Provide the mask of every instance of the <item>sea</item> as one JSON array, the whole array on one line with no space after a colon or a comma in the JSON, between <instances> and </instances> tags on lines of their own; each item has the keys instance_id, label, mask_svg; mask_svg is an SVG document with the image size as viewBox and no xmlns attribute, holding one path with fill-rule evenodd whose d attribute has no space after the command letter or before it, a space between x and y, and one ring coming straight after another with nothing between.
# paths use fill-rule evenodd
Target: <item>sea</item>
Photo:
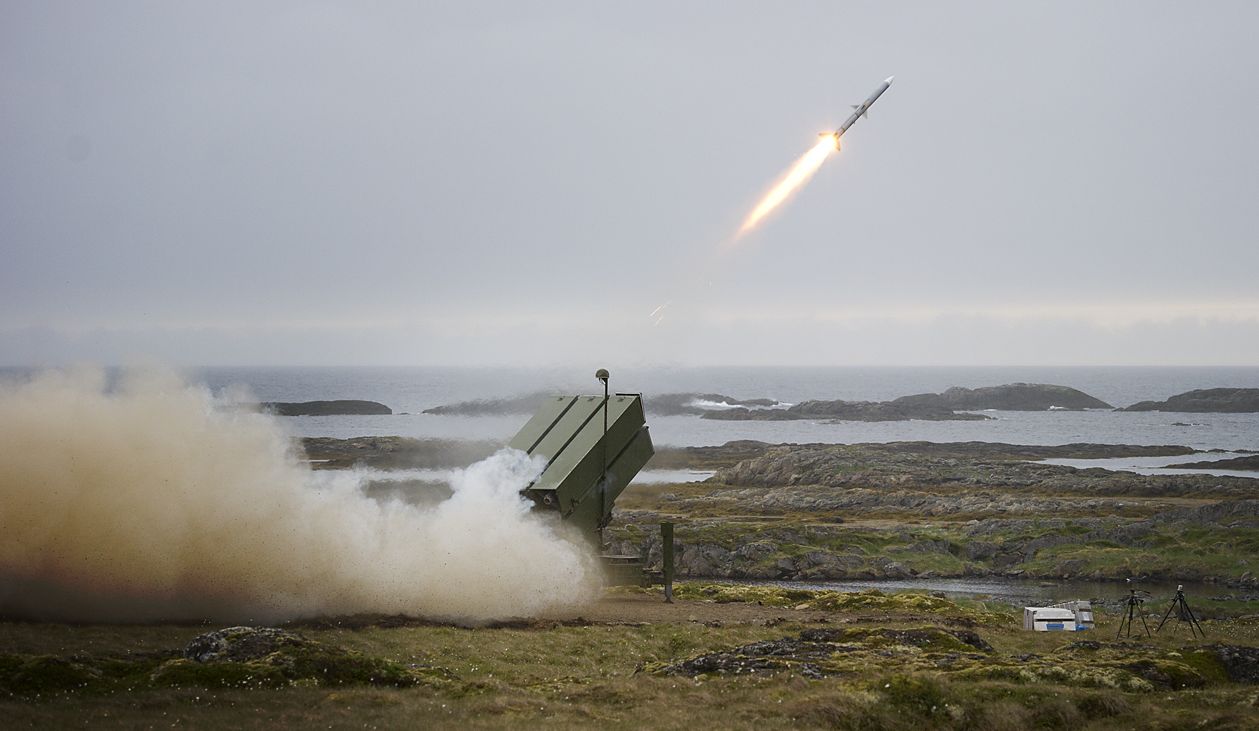
<instances>
[{"instance_id":1,"label":"sea","mask_svg":"<svg viewBox=\"0 0 1259 731\"><path fill-rule=\"evenodd\" d=\"M361 399L383 402L395 412L386 416L276 417L292 436L381 436L506 441L527 421L527 413L478 417L423 414L424 409L460 401L508 398L543 391L599 394L602 388L588 368L306 367L210 367L183 369L183 377L214 392L239 398L242 390L258 401ZM1025 382L1071 386L1120 408L1144 400L1159 400L1194 389L1218 387L1259 387L1259 367L626 367L612 371L613 392L656 394L687 392L721 394L739 399L770 398L790 403L811 399L884 400L917 393L938 392L953 386L976 387ZM746 439L775 443L847 443L909 441L978 441L1038 445L1078 443L1181 445L1214 452L1190 460L1221 459L1259 450L1259 414L1209 414L1088 410L1084 411L986 412L987 421L830 422L826 421L720 421L691 416L647 416L654 443L660 446L705 446ZM832 582L797 586L852 591L875 588L887 591L936 591L955 596L987 598L1019 606L1075 598L1114 601L1123 595L1122 587L1104 583L1039 582L1007 578ZM1157 474L1174 472L1164 467L1186 457L1051 461L1055 463ZM704 480L710 471L648 469L635 482L680 482ZM32 369L0 369L0 380L29 378ZM1145 585L1164 603L1173 594L1172 584ZM1211 585L1192 586L1194 597L1212 597L1225 589ZM1259 479L1259 472L1216 470L1191 471ZM415 477L404 471L376 479Z\"/></svg>"},{"instance_id":2,"label":"sea","mask_svg":"<svg viewBox=\"0 0 1259 731\"><path fill-rule=\"evenodd\" d=\"M185 369L186 377L217 392L243 387L262 401L300 401L334 399L365 399L384 403L396 413L388 416L285 417L282 422L294 435L340 437L397 435L424 438L507 440L528 420L524 413L477 417L423 414L424 409L460 401L507 398L541 391L601 393L593 368L305 367L217 367ZM975 387L1024 382L1071 386L1120 408L1144 400L1159 400L1193 389L1217 387L1259 387L1259 367L629 367L612 370L612 392L656 394L680 392L717 393L741 399L770 398L790 403L811 399L885 400L911 394L942 391L952 386ZM775 443L846 443L906 441L978 441L1041 445L1087 442L1112 444L1179 445L1230 452L1259 449L1259 414L1202 414L1090 410L1084 411L986 412L987 421L832 422L826 421L719 421L690 416L648 416L654 443L665 446L705 446L746 439Z\"/></svg>"}]
</instances>

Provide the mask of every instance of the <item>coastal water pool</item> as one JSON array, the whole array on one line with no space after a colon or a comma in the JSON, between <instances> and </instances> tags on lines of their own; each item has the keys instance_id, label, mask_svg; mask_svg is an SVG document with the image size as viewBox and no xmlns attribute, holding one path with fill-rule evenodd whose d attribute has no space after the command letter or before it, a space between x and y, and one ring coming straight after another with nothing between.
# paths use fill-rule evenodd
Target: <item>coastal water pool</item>
<instances>
[{"instance_id":1,"label":"coastal water pool","mask_svg":"<svg viewBox=\"0 0 1259 731\"><path fill-rule=\"evenodd\" d=\"M847 593L876 590L888 593L904 592L939 593L950 598L995 601L1014 606L1042 606L1074 600L1087 599L1098 605L1116 605L1126 601L1131 587L1150 593L1145 601L1146 611L1161 613L1171 604L1178 586L1183 586L1190 606L1196 601L1235 597L1245 593L1223 585L1197 582L1139 581L1133 584L1115 581L1061 580L1054 581L997 577L980 578L931 578L825 581L716 581L712 583L730 583L772 585L798 589L837 591Z\"/></svg>"},{"instance_id":2,"label":"coastal water pool","mask_svg":"<svg viewBox=\"0 0 1259 731\"><path fill-rule=\"evenodd\" d=\"M1079 469L1100 468L1112 471L1125 471L1145 475L1188 475L1203 474L1217 476L1230 476L1252 478L1259 478L1259 471L1201 468L1188 469L1184 468L1171 468L1167 465L1195 462L1210 462L1246 456L1250 453L1226 452L1175 456L1147 457L1098 458L1090 459L1056 458L1041 460L1042 464L1067 466Z\"/></svg>"}]
</instances>

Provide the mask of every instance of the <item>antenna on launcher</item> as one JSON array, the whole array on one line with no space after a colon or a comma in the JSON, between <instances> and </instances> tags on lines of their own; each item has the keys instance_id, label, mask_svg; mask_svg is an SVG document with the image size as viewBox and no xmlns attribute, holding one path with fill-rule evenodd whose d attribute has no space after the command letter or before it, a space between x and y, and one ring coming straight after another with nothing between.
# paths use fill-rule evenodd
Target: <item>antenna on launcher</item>
<instances>
[{"instance_id":1,"label":"antenna on launcher","mask_svg":"<svg viewBox=\"0 0 1259 731\"><path fill-rule=\"evenodd\" d=\"M607 441L610 373L607 369L601 368L596 371L595 376L598 381L602 382L604 391L603 404L603 434L600 442L601 446L601 477L599 485L599 493L600 515L606 515L606 496L607 474ZM602 530L600 530L600 540L602 540Z\"/></svg>"}]
</instances>

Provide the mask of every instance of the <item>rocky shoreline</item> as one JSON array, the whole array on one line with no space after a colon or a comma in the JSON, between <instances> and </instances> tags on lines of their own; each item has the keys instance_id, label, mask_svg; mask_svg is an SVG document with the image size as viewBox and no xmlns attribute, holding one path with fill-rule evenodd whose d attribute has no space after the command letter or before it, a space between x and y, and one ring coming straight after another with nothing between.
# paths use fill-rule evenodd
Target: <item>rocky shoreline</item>
<instances>
[{"instance_id":1,"label":"rocky shoreline","mask_svg":"<svg viewBox=\"0 0 1259 731\"><path fill-rule=\"evenodd\" d=\"M1163 401L1143 401L1119 410L1132 412L1147 411L1194 413L1259 413L1259 388L1215 388L1195 390L1173 396Z\"/></svg>"},{"instance_id":2,"label":"rocky shoreline","mask_svg":"<svg viewBox=\"0 0 1259 731\"><path fill-rule=\"evenodd\" d=\"M1135 575L1164 580L1213 582L1251 589L1259 587L1259 479L1198 474L1158 475L1044 464L1039 460L1196 455L1204 452L1183 446L1076 444L1047 446L982 443L771 444L738 440L718 447L661 448L647 468L709 470L716 474L705 483L635 485L620 496L606 537L614 554L637 554L656 567L661 558L657 524L664 519L677 523L679 576L689 578L817 581L821 580L986 577L1121 580ZM357 439L304 439L300 446L316 468L372 467L379 469L447 468L466 465L493 452L498 444L365 436ZM408 499L403 485L386 494L391 498Z\"/></svg>"},{"instance_id":3,"label":"rocky shoreline","mask_svg":"<svg viewBox=\"0 0 1259 731\"><path fill-rule=\"evenodd\" d=\"M320 416L343 415L393 415L392 409L386 405L375 401L359 400L322 400L302 402L264 402L258 405L263 410L279 416Z\"/></svg>"},{"instance_id":4,"label":"rocky shoreline","mask_svg":"<svg viewBox=\"0 0 1259 731\"><path fill-rule=\"evenodd\" d=\"M1139 575L1157 580L1214 582L1248 588L1259 586L1259 479L1202 475L1143 475L1097 468L1079 469L1036 462L1051 457L1167 456L1196 453L1190 448L1082 444L1050 447L977 443L916 443L836 445L755 445L744 442L730 445L738 457L720 466L717 447L693 456L718 471L707 483L623 495L610 534L617 552L639 553L650 563L660 561L656 523L665 518L677 522L679 575L683 577L799 581L952 577L1003 577L1117 580Z\"/></svg>"},{"instance_id":5,"label":"rocky shoreline","mask_svg":"<svg viewBox=\"0 0 1259 731\"><path fill-rule=\"evenodd\" d=\"M914 394L885 401L859 401L814 399L792 404L769 398L741 399L718 393L670 393L645 396L645 407L650 416L698 416L706 419L775 421L798 420L860 421L869 422L915 420L982 420L988 418L979 411L1069 411L1092 410L1236 413L1259 412L1259 389L1221 388L1191 391L1171 397L1164 401L1145 401L1119 408L1072 387L1050 384L1013 383L1004 385L974 388L953 387L939 393ZM457 402L425 409L424 413L433 415L492 416L532 413L556 392L538 392L515 397Z\"/></svg>"}]
</instances>

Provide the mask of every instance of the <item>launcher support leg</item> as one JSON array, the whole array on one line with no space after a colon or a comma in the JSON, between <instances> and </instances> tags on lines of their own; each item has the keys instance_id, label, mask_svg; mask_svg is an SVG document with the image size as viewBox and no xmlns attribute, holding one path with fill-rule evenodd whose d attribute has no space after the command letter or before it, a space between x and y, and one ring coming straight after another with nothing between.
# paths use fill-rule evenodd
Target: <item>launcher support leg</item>
<instances>
[{"instance_id":1,"label":"launcher support leg","mask_svg":"<svg viewBox=\"0 0 1259 731\"><path fill-rule=\"evenodd\" d=\"M674 524L670 522L662 522L660 526L662 543L662 567L664 590L664 598L666 603L673 603L674 555Z\"/></svg>"}]
</instances>

